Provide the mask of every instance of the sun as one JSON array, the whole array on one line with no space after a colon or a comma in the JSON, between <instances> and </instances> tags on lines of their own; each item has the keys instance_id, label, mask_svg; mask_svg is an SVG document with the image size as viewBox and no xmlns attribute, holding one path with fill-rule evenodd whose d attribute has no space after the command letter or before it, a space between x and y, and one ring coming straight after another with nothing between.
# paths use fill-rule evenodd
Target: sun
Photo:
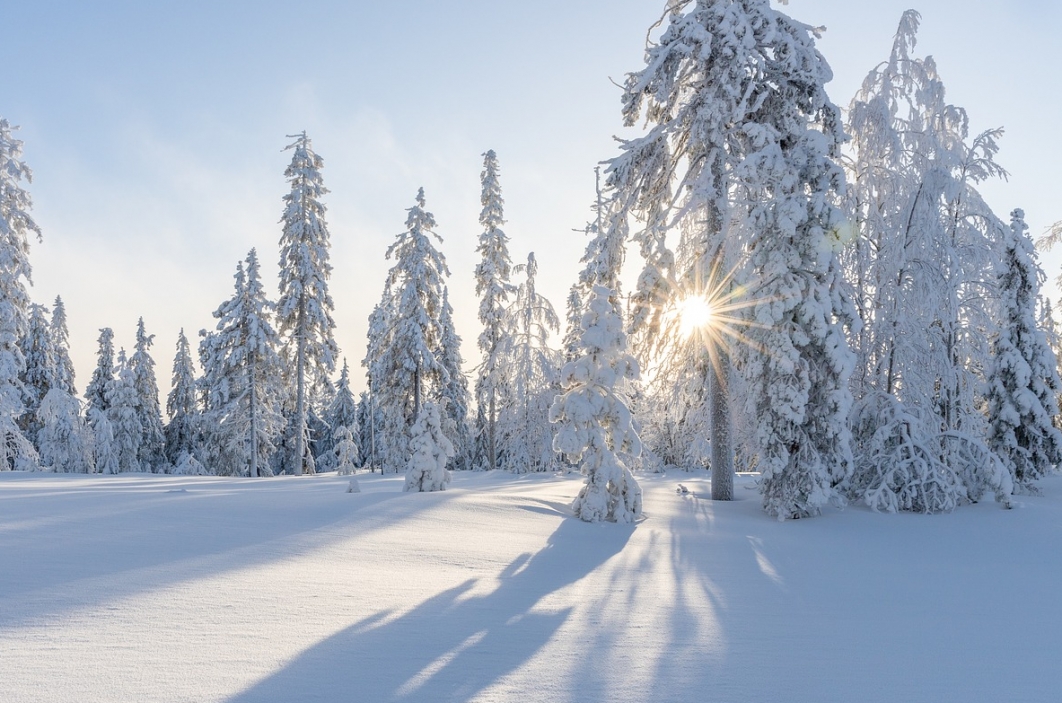
<instances>
[{"instance_id":1,"label":"sun","mask_svg":"<svg viewBox=\"0 0 1062 703\"><path fill-rule=\"evenodd\" d=\"M676 304L676 313L679 324L679 331L682 337L687 339L700 332L707 330L713 324L713 309L706 297L702 295L691 295L684 298Z\"/></svg>"}]
</instances>

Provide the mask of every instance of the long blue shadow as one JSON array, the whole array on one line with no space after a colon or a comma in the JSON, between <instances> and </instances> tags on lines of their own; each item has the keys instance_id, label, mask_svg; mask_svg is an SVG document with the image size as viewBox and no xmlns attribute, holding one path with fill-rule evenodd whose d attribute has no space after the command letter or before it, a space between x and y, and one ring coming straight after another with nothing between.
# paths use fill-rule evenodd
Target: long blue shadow
<instances>
[{"instance_id":1,"label":"long blue shadow","mask_svg":"<svg viewBox=\"0 0 1062 703\"><path fill-rule=\"evenodd\" d=\"M635 528L627 526L585 524L573 519L565 519L550 537L547 546L537 554L519 556L499 574L500 586L487 595L467 595L475 582L471 580L436 595L396 619L375 627L354 625L313 646L281 670L229 700L233 703L255 703L323 700L464 702L529 660L550 640L570 614L570 609L544 613L530 611L542 598L584 577L623 549Z\"/></svg>"}]
</instances>

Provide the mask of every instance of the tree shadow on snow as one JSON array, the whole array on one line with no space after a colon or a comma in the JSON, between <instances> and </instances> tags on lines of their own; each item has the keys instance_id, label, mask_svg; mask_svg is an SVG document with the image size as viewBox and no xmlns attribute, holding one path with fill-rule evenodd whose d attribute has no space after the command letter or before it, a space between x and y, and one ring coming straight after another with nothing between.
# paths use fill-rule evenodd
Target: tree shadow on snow
<instances>
[{"instance_id":1,"label":"tree shadow on snow","mask_svg":"<svg viewBox=\"0 0 1062 703\"><path fill-rule=\"evenodd\" d=\"M274 703L311 700L412 701L441 702L466 701L531 659L553 636L569 616L571 609L533 610L544 597L582 579L624 548L634 527L589 525L574 519L564 519L539 553L520 555L499 574L497 588L486 595L470 593L476 583L472 579L432 597L400 616L373 627L360 622L311 647L281 670L229 700L233 703Z\"/></svg>"}]
</instances>

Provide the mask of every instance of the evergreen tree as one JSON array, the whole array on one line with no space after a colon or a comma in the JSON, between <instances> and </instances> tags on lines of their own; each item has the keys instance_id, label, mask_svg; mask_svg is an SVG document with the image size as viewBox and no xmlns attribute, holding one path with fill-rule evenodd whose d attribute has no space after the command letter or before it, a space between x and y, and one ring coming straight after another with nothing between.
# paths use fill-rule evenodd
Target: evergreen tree
<instances>
[{"instance_id":1,"label":"evergreen tree","mask_svg":"<svg viewBox=\"0 0 1062 703\"><path fill-rule=\"evenodd\" d=\"M196 448L201 416L198 401L194 366L189 343L182 327L177 342L172 374L172 388L168 396L166 409L170 420L165 429L165 454L168 461L176 467L183 454L193 454Z\"/></svg>"},{"instance_id":2,"label":"evergreen tree","mask_svg":"<svg viewBox=\"0 0 1062 703\"><path fill-rule=\"evenodd\" d=\"M97 352L98 364L85 391L86 409L91 416L92 411L99 413L106 413L110 407L106 397L106 388L114 376L115 362L114 364L113 331L109 328L101 328L98 340L99 347Z\"/></svg>"},{"instance_id":3,"label":"evergreen tree","mask_svg":"<svg viewBox=\"0 0 1062 703\"><path fill-rule=\"evenodd\" d=\"M142 316L138 321L134 353L129 360L129 367L132 372L134 385L137 395L137 411L142 432L138 448L138 462L144 471L159 472L165 462L165 439L159 399L159 391L155 371L155 363L149 351L154 339L154 335L147 335Z\"/></svg>"},{"instance_id":4,"label":"evergreen tree","mask_svg":"<svg viewBox=\"0 0 1062 703\"><path fill-rule=\"evenodd\" d=\"M563 359L565 363L575 360L579 355L579 342L581 334L582 302L578 285L572 285L566 303L566 326L562 344Z\"/></svg>"},{"instance_id":5,"label":"evergreen tree","mask_svg":"<svg viewBox=\"0 0 1062 703\"><path fill-rule=\"evenodd\" d=\"M1006 173L994 160L1000 130L990 130L970 139L967 111L946 102L944 86L933 59L913 56L920 16L913 10L903 13L888 60L869 73L848 111L847 131L853 138L846 163L850 180L847 202L857 237L843 252L863 326L850 336L858 354L852 386L856 396L854 445L857 462L846 493L877 508L939 512L978 498L990 489L1006 504L1008 476L985 442L986 424L983 374L990 362L989 336L995 324L991 297L984 294L995 287L994 262L1003 257L996 240L1005 227L984 202L975 185Z\"/></svg>"},{"instance_id":6,"label":"evergreen tree","mask_svg":"<svg viewBox=\"0 0 1062 703\"><path fill-rule=\"evenodd\" d=\"M276 351L278 337L271 324L273 304L265 298L256 251L252 249L246 259L246 268L238 263L234 296L213 312L218 321L215 332L207 335L200 347L209 399L207 426L212 433L211 454L220 462L216 467L218 472L252 476L270 475L269 460L274 450L274 443L284 423L279 411L280 399L279 381L281 360Z\"/></svg>"},{"instance_id":7,"label":"evergreen tree","mask_svg":"<svg viewBox=\"0 0 1062 703\"><path fill-rule=\"evenodd\" d=\"M107 414L113 434L114 452L117 462L117 472L123 473L143 471L145 467L140 464L140 446L144 432L139 411L139 400L136 384L136 375L127 360L124 349L119 351L117 359L117 375L107 384L106 395L108 406Z\"/></svg>"},{"instance_id":8,"label":"evergreen tree","mask_svg":"<svg viewBox=\"0 0 1062 703\"><path fill-rule=\"evenodd\" d=\"M88 411L88 419L91 430L95 472L103 474L116 474L120 472L119 451L116 444L112 425L107 412L91 407Z\"/></svg>"},{"instance_id":9,"label":"evergreen tree","mask_svg":"<svg viewBox=\"0 0 1062 703\"><path fill-rule=\"evenodd\" d=\"M38 411L41 427L38 438L40 459L42 466L49 467L55 472L78 473L90 473L94 470L89 430L80 416L80 403L71 393L58 385L48 391L44 398Z\"/></svg>"},{"instance_id":10,"label":"evergreen tree","mask_svg":"<svg viewBox=\"0 0 1062 703\"><path fill-rule=\"evenodd\" d=\"M352 440L359 435L358 414L358 406L350 388L349 369L345 359L341 374L331 401L324 413L324 432L319 444L317 467L327 469L335 467L337 441L336 432L341 428L345 428Z\"/></svg>"},{"instance_id":11,"label":"evergreen tree","mask_svg":"<svg viewBox=\"0 0 1062 703\"><path fill-rule=\"evenodd\" d=\"M454 447L442 431L442 424L439 409L435 403L427 402L423 406L412 427L409 445L411 453L407 466L404 490L408 492L423 492L444 490L451 477L450 473L446 468L447 461L454 456Z\"/></svg>"},{"instance_id":12,"label":"evergreen tree","mask_svg":"<svg viewBox=\"0 0 1062 703\"><path fill-rule=\"evenodd\" d=\"M436 395L443 414L443 423L444 431L454 444L455 450L453 465L456 470L465 470L472 469L474 465L472 432L468 422L468 409L471 402L467 379L462 368L463 360L460 352L461 338L457 335L453 320L453 310L448 299L448 291L444 286L442 305L439 323L441 348L439 360L442 372L442 379Z\"/></svg>"},{"instance_id":13,"label":"evergreen tree","mask_svg":"<svg viewBox=\"0 0 1062 703\"><path fill-rule=\"evenodd\" d=\"M767 352L746 364L755 397L749 411L759 422L751 439L766 470L765 506L775 514L811 514L847 472L846 383L851 364L838 324L852 317L833 285L840 280L825 236L841 219L821 202L844 183L828 159L836 155L840 138L839 113L822 88L832 74L815 47L810 28L771 8L769 0L681 0L670 3L666 29L646 53L646 69L628 76L623 99L625 123L633 127L644 113L650 125L648 135L623 143L623 154L609 163L610 213L635 215L640 228L635 236L647 261L633 298L632 331L656 353L671 359L664 383L689 391L672 397L683 423L710 418L713 499L732 499L731 337L742 321L717 314L713 333L702 338L707 344L683 344L676 350L659 348L680 341L667 327L671 312L700 297L723 314L741 306L736 275L741 255L750 254L749 268L759 283L753 298L784 303L755 308L751 333ZM680 233L676 257L665 243L669 229ZM792 388L784 407L772 405L784 388ZM809 383L822 380L821 395L809 392ZM813 460L808 466L796 460L795 453ZM775 196L785 201L785 212L773 203ZM793 441L783 447L780 434Z\"/></svg>"},{"instance_id":14,"label":"evergreen tree","mask_svg":"<svg viewBox=\"0 0 1062 703\"><path fill-rule=\"evenodd\" d=\"M362 392L359 398L357 416L357 425L359 432L356 441L359 448L360 467L368 467L374 471L379 460L375 460L377 436L377 432L382 422L382 418L378 408L373 401L368 392Z\"/></svg>"},{"instance_id":15,"label":"evergreen tree","mask_svg":"<svg viewBox=\"0 0 1062 703\"><path fill-rule=\"evenodd\" d=\"M622 320L611 290L604 286L593 286L583 319L580 358L566 364L561 373L562 395L558 395L549 413L549 420L558 425L553 447L579 464L587 480L571 507L576 516L588 522L609 521L631 522L641 515L641 491L628 467L623 464L622 454L638 457L641 446L626 399L622 395L625 381L635 381L639 373L637 361L626 352L626 338L622 328Z\"/></svg>"},{"instance_id":16,"label":"evergreen tree","mask_svg":"<svg viewBox=\"0 0 1062 703\"><path fill-rule=\"evenodd\" d=\"M50 325L52 348L55 355L56 385L71 395L77 395L75 384L75 370L69 354L70 345L66 311L61 297L57 296L54 303Z\"/></svg>"},{"instance_id":17,"label":"evergreen tree","mask_svg":"<svg viewBox=\"0 0 1062 703\"><path fill-rule=\"evenodd\" d=\"M549 334L558 330L559 320L550 302L537 292L535 281L538 267L533 253L530 253L526 264L515 267L517 273L525 273L527 279L517 290L514 302L507 311L501 348L507 361L510 379L509 400L501 410L498 420L500 442L506 448L502 467L515 473L552 470L556 464L556 456L553 450L553 433L548 418L549 409L558 390L559 354L549 346Z\"/></svg>"},{"instance_id":18,"label":"evergreen tree","mask_svg":"<svg viewBox=\"0 0 1062 703\"><path fill-rule=\"evenodd\" d=\"M58 371L55 365L56 357L45 307L34 303L30 308L28 331L21 341L20 346L25 362L25 369L22 375L23 394L25 411L19 423L27 438L39 449L38 436L43 422L39 411L43 399L57 382Z\"/></svg>"},{"instance_id":19,"label":"evergreen tree","mask_svg":"<svg viewBox=\"0 0 1062 703\"><path fill-rule=\"evenodd\" d=\"M442 241L434 231L435 217L425 209L424 192L419 189L415 206L408 210L407 228L388 249L387 258L396 260L385 282L384 296L370 319L370 341L366 364L369 369L369 382L383 417L383 444L378 449L385 470L396 471L403 466L409 451L409 428L418 416L426 390L440 389L446 379L442 356L442 342L444 335L440 320L443 312L444 277L450 275L444 257L431 243L430 236Z\"/></svg>"},{"instance_id":20,"label":"evergreen tree","mask_svg":"<svg viewBox=\"0 0 1062 703\"><path fill-rule=\"evenodd\" d=\"M338 475L351 475L355 473L359 457L358 449L349 429L344 426L339 426L334 433L335 438L333 451L335 455L334 461ZM351 485L356 486L356 480Z\"/></svg>"},{"instance_id":21,"label":"evergreen tree","mask_svg":"<svg viewBox=\"0 0 1062 703\"><path fill-rule=\"evenodd\" d=\"M292 474L301 474L313 464L307 445L307 417L314 394L333 372L338 351L334 340L333 301L328 292L328 281L332 268L329 262L330 239L321 197L327 193L320 174L323 161L312 149L310 140L303 131L287 149L293 150L293 159L284 174L291 184L291 192L284 196L283 231L280 242L280 297L277 304L277 327L285 342L282 353L284 368L292 370L294 391L293 425L294 429L294 452L286 471Z\"/></svg>"},{"instance_id":22,"label":"evergreen tree","mask_svg":"<svg viewBox=\"0 0 1062 703\"><path fill-rule=\"evenodd\" d=\"M478 339L478 345L483 357L475 384L476 402L478 410L475 431L482 454L477 452L475 460L492 470L498 467L498 443L496 426L499 408L503 403L507 375L504 360L499 354L508 299L514 287L509 282L511 268L507 236L500 227L505 224L497 158L494 151L490 150L484 156L484 166L481 176L482 191L481 198L482 209L479 220L484 229L480 236L477 251L482 257L475 270L476 294L480 297L479 318L483 328Z\"/></svg>"},{"instance_id":23,"label":"evergreen tree","mask_svg":"<svg viewBox=\"0 0 1062 703\"><path fill-rule=\"evenodd\" d=\"M32 203L30 195L21 185L21 181L32 182L32 172L21 160L22 142L12 136L13 128L5 118L0 118L0 470L36 468L38 459L34 448L21 432L16 421L24 414L22 375L25 369L25 360L17 342L26 334L30 302L26 286L32 278L29 260L29 234L36 234L40 238L40 230L29 213Z\"/></svg>"},{"instance_id":24,"label":"evergreen tree","mask_svg":"<svg viewBox=\"0 0 1062 703\"><path fill-rule=\"evenodd\" d=\"M998 334L993 342L993 361L988 376L989 424L989 444L1008 469L1016 487L1028 491L1034 490L1034 482L1048 473L1062 461L1062 433L1052 423L1058 413L1057 398L1062 386L1057 370L1057 360L1036 320L1036 305L1044 275L1039 267L1022 210L1016 208L1011 215L1011 223L1005 242L1006 256L998 268L998 285L1001 297L1002 319Z\"/></svg>"}]
</instances>

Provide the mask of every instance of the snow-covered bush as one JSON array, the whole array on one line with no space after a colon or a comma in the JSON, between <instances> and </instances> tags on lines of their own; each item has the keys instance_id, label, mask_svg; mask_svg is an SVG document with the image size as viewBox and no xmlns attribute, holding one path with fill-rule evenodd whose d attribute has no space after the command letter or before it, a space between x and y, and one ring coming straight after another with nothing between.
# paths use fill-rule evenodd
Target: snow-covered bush
<instances>
[{"instance_id":1,"label":"snow-covered bush","mask_svg":"<svg viewBox=\"0 0 1062 703\"><path fill-rule=\"evenodd\" d=\"M404 490L408 492L422 492L443 490L452 477L446 467L448 460L454 456L455 451L452 443L442 432L439 408L435 403L427 402L422 407L419 416L413 425L409 445L412 453L407 466Z\"/></svg>"},{"instance_id":2,"label":"snow-covered bush","mask_svg":"<svg viewBox=\"0 0 1062 703\"><path fill-rule=\"evenodd\" d=\"M596 522L603 520L631 523L641 515L642 499L641 491L630 470L621 460L621 452L636 457L640 454L641 445L628 404L621 394L624 381L637 379L639 374L638 362L626 352L626 337L609 288L598 285L593 287L582 322L583 332L580 339L581 356L566 364L561 373L562 395L558 396L550 410L550 421L558 424L553 447L578 463L587 480L572 505L573 513L583 521Z\"/></svg>"}]
</instances>

